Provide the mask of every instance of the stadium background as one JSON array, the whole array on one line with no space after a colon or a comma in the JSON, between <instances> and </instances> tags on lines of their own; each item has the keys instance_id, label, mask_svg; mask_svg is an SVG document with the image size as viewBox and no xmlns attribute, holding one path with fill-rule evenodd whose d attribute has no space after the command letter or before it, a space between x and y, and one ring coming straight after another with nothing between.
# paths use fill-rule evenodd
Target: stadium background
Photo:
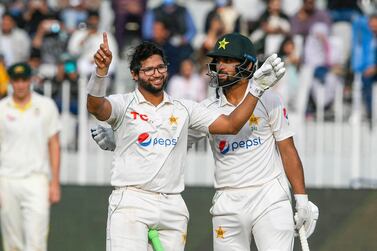
<instances>
[{"instance_id":1,"label":"stadium background","mask_svg":"<svg viewBox=\"0 0 377 251\"><path fill-rule=\"evenodd\" d=\"M361 146L362 156L356 156L360 161L356 177L343 173L340 184L334 184L332 178L325 180L332 175L327 175L332 162L325 148L320 151L315 147L300 147L308 183L310 199L317 204L320 209L320 216L316 231L309 240L311 250L373 251L377 249L377 191L372 189L349 189L364 187L376 188L376 176L371 176L369 171L376 175L373 156L376 145L373 140L376 135L370 132L365 124L358 124L363 136L361 142L369 142ZM108 154L95 164L100 156L99 151L90 139L88 132L83 141L87 146L88 154L83 159L81 153L77 154L63 149L62 168L62 200L59 204L52 207L49 241L49 251L99 251L105 249L105 233L107 209L107 200L112 188L108 186L109 170L109 165L101 166L101 163L109 163ZM212 241L211 218L208 212L214 192L207 180L203 182L193 182L195 175L190 177L183 195L190 213L190 219L186 250L191 251L207 251L212 250ZM204 15L212 1L186 1L187 6L192 10L196 21L204 18L195 18ZM301 144L316 145L316 134L311 135L316 129L316 123L311 127L305 124L304 138L308 141ZM352 163L351 158L352 152L346 152L342 157L341 167L347 167ZM324 164L320 167L323 181L317 182L318 173L314 173L315 167L319 164L317 156L321 156ZM343 144L350 146L354 144L345 141L355 139L348 136L351 130L346 129ZM370 180L362 180L358 183L352 183L352 178L368 177ZM87 130L95 123L90 120L88 125L82 129ZM206 172L207 178L212 179L210 167ZM300 250L300 244L296 238L295 250ZM196 160L192 165L206 164ZM319 0L319 4L323 6L326 1ZM249 14L247 8L243 8L243 13ZM120 67L126 67L124 62L120 62ZM334 143L329 140L326 147ZM364 170L363 166L368 166L369 170ZM243 1L249 6L251 2ZM363 149L373 144L371 148ZM97 174L102 175L99 179ZM160 2L156 0L151 2ZM120 79L124 81L125 77Z\"/></svg>"}]
</instances>

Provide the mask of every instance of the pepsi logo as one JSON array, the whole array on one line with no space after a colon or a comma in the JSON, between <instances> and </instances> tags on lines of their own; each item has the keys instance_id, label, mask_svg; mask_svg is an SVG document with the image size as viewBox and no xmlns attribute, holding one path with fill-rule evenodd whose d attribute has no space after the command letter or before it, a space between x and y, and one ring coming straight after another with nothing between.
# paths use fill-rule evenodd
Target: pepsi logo
<instances>
[{"instance_id":1,"label":"pepsi logo","mask_svg":"<svg viewBox=\"0 0 377 251\"><path fill-rule=\"evenodd\" d=\"M225 140L221 140L219 143L219 149L222 154L226 154L229 150L230 148L229 143Z\"/></svg>"},{"instance_id":2,"label":"pepsi logo","mask_svg":"<svg viewBox=\"0 0 377 251\"><path fill-rule=\"evenodd\" d=\"M144 147L145 147L151 144L152 139L151 138L149 134L150 133L143 133L139 135L137 140L139 144L140 145Z\"/></svg>"}]
</instances>

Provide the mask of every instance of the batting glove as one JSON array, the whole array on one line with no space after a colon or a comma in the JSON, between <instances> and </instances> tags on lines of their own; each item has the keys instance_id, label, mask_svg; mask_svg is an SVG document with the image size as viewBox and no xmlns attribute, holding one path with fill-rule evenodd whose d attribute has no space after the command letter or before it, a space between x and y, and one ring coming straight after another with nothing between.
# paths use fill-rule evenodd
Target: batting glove
<instances>
[{"instance_id":1,"label":"batting glove","mask_svg":"<svg viewBox=\"0 0 377 251\"><path fill-rule=\"evenodd\" d=\"M286 70L284 67L284 62L282 62L281 58L276 55L278 54L274 54L268 57L264 63L261 67L257 69L253 76L253 80L249 90L252 95L256 97L261 97L264 91L275 85L284 75Z\"/></svg>"},{"instance_id":2,"label":"batting glove","mask_svg":"<svg viewBox=\"0 0 377 251\"><path fill-rule=\"evenodd\" d=\"M93 129L91 129L91 133L92 137L97 144L98 144L101 149L110 151L114 151L116 146L115 141L114 134L112 128L107 128L100 125L98 125L97 128Z\"/></svg>"},{"instance_id":3,"label":"batting glove","mask_svg":"<svg viewBox=\"0 0 377 251\"><path fill-rule=\"evenodd\" d=\"M302 225L303 225L305 229L307 239L314 232L319 215L319 212L318 207L308 200L308 196L305 194L295 194L294 196L296 201L296 205L295 222L296 220L295 228L298 232Z\"/></svg>"}]
</instances>

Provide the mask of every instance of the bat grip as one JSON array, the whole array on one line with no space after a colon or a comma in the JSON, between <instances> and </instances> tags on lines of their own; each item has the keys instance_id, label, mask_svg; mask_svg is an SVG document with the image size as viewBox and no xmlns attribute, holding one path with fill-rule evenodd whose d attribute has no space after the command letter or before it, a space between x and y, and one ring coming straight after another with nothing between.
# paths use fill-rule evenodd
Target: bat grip
<instances>
[{"instance_id":1,"label":"bat grip","mask_svg":"<svg viewBox=\"0 0 377 251\"><path fill-rule=\"evenodd\" d=\"M152 229L148 231L148 239L151 241L154 251L164 251L164 250L160 241L158 231L154 229Z\"/></svg>"},{"instance_id":2,"label":"bat grip","mask_svg":"<svg viewBox=\"0 0 377 251\"><path fill-rule=\"evenodd\" d=\"M301 244L302 250L303 251L310 251L308 243L306 236L306 232L304 226L300 226L302 227L299 230L299 236Z\"/></svg>"}]
</instances>

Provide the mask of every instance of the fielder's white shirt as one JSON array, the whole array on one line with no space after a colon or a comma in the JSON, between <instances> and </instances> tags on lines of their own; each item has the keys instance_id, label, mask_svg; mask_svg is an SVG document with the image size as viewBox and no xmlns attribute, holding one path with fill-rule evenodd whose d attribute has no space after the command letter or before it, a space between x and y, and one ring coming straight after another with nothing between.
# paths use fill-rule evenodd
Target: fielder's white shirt
<instances>
[{"instance_id":1,"label":"fielder's white shirt","mask_svg":"<svg viewBox=\"0 0 377 251\"><path fill-rule=\"evenodd\" d=\"M145 99L138 89L133 92L126 94L118 94L109 96L108 99L112 106L112 113L107 122L111 125L114 131L116 146L114 153L111 178L111 184L118 187L127 186L135 186L150 191L165 193L179 193L183 191L184 187L184 164L186 160L188 129L191 128L208 134L208 127L221 115L208 109L204 106L192 101L176 99L164 92L164 97L162 102L156 107Z\"/></svg>"},{"instance_id":2,"label":"fielder's white shirt","mask_svg":"<svg viewBox=\"0 0 377 251\"><path fill-rule=\"evenodd\" d=\"M60 131L59 113L55 103L52 99L40 95L36 93L32 93L31 102L29 107L23 111L17 108L11 96L9 96L0 101L0 176L9 177L24 177L34 173L44 173L49 174L50 167L48 147L48 139Z\"/></svg>"},{"instance_id":3,"label":"fielder's white shirt","mask_svg":"<svg viewBox=\"0 0 377 251\"><path fill-rule=\"evenodd\" d=\"M289 129L289 125L287 111L280 97L270 89L264 93L258 102L252 116L237 135L209 135L209 139L215 161L215 180L214 184L216 189L223 188L240 188L261 185L277 177L282 171L282 163L274 140L280 141L293 136L293 132ZM236 107L227 101L225 95L221 93L220 99L212 97L202 102L211 110L227 114L231 113Z\"/></svg>"}]
</instances>

